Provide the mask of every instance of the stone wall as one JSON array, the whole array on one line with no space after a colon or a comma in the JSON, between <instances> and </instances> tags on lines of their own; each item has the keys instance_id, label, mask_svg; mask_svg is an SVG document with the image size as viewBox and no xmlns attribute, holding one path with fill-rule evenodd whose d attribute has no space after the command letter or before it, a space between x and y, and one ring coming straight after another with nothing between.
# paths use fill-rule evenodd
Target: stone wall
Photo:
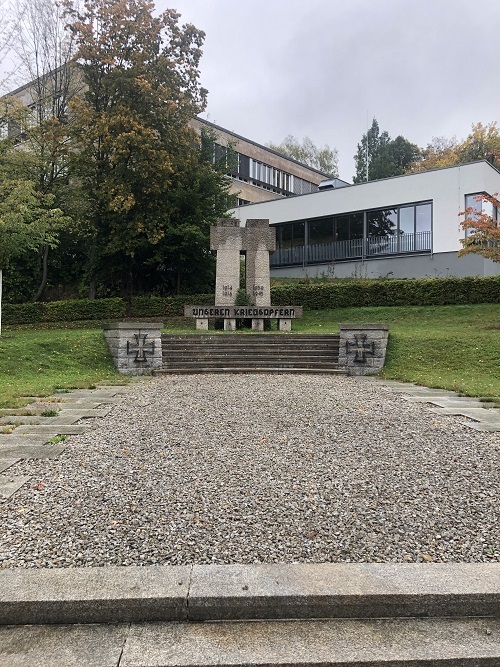
<instances>
[{"instance_id":1,"label":"stone wall","mask_svg":"<svg viewBox=\"0 0 500 667\"><path fill-rule=\"evenodd\" d=\"M161 368L162 364L161 322L115 322L104 325L104 335L116 366L119 373L129 375L137 375L150 374L153 369Z\"/></svg>"}]
</instances>

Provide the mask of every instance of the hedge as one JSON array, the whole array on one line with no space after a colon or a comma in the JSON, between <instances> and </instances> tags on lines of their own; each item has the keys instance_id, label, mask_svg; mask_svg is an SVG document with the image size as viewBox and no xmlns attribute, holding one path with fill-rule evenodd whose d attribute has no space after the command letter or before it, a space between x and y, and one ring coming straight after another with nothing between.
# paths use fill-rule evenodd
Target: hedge
<instances>
[{"instance_id":1,"label":"hedge","mask_svg":"<svg viewBox=\"0 0 500 667\"><path fill-rule=\"evenodd\" d=\"M122 319L126 317L138 318L159 317L169 317L183 315L184 304L214 304L214 295L184 295L172 297L134 297L128 309L125 299L120 298L113 298L90 300L73 300L20 304L5 304L2 309L2 319L4 324L33 324L47 322L90 320L111 320Z\"/></svg>"},{"instance_id":2,"label":"hedge","mask_svg":"<svg viewBox=\"0 0 500 667\"><path fill-rule=\"evenodd\" d=\"M106 298L108 299L87 300L89 299L31 303L25 304L5 304L2 309L2 319L4 324L32 324L44 322L112 319L123 318L126 313L125 302L120 298Z\"/></svg>"},{"instance_id":3,"label":"hedge","mask_svg":"<svg viewBox=\"0 0 500 667\"><path fill-rule=\"evenodd\" d=\"M300 305L309 310L331 309L345 307L384 306L422 306L490 303L500 303L500 276L483 278L477 277L455 278L360 280L350 282L338 281L310 284L298 283L272 286L271 297L273 305ZM170 297L133 297L128 309L125 300L118 298L91 300L72 300L44 303L4 304L2 315L4 324L28 324L32 323L85 320L109 320L127 317L137 318L182 316L184 304L213 305L214 294L199 294Z\"/></svg>"},{"instance_id":4,"label":"hedge","mask_svg":"<svg viewBox=\"0 0 500 667\"><path fill-rule=\"evenodd\" d=\"M478 277L409 279L363 280L348 282L339 281L311 284L298 283L273 286L271 290L272 305L302 305L305 309L316 310L350 307L379 306L421 306L489 303L500 303L500 276L482 278Z\"/></svg>"}]
</instances>

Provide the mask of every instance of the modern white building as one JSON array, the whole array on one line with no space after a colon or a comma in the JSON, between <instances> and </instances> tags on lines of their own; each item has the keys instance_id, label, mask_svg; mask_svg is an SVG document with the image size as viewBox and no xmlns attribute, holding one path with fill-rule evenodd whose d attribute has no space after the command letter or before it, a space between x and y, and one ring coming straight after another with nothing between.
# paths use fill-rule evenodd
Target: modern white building
<instances>
[{"instance_id":1,"label":"modern white building","mask_svg":"<svg viewBox=\"0 0 500 667\"><path fill-rule=\"evenodd\" d=\"M475 195L500 193L500 173L485 160L473 163L353 185L337 182L325 182L319 192L232 208L231 214L243 223L248 219L267 219L276 227L277 249L271 256L271 275L275 277L384 277L399 278L465 276L488 276L500 274L500 265L477 255L457 256L464 235L459 214L469 206L478 206ZM487 212L500 220L500 212L492 208Z\"/></svg>"}]
</instances>

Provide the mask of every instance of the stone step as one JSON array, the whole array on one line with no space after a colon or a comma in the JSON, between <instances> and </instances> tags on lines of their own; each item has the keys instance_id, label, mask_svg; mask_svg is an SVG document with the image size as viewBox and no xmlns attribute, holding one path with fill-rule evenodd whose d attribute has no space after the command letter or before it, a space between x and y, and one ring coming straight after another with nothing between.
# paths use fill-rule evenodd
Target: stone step
<instances>
[{"instance_id":1,"label":"stone step","mask_svg":"<svg viewBox=\"0 0 500 667\"><path fill-rule=\"evenodd\" d=\"M119 665L123 667L209 667L213 666L252 667L498 667L500 660L500 563L484 564L325 564L117 567L100 567L57 569L0 569L0 646L0 665L67 667L71 665Z\"/></svg>"},{"instance_id":2,"label":"stone step","mask_svg":"<svg viewBox=\"0 0 500 667\"><path fill-rule=\"evenodd\" d=\"M136 667L150 665L165 667L208 667L217 666L236 667L273 666L316 667L420 667L498 667L500 656L500 619L386 619L368 620L338 619L332 620L202 623L162 623L133 626L125 642L119 667Z\"/></svg>"},{"instance_id":3,"label":"stone step","mask_svg":"<svg viewBox=\"0 0 500 667\"><path fill-rule=\"evenodd\" d=\"M500 617L500 563L461 563L365 564L324 563L320 564L287 564L96 567L58 569L0 569L0 624L99 623L162 621L232 621L236 620L337 618Z\"/></svg>"},{"instance_id":4,"label":"stone step","mask_svg":"<svg viewBox=\"0 0 500 667\"><path fill-rule=\"evenodd\" d=\"M226 341L244 341L257 340L278 341L282 342L289 341L320 340L325 340L340 339L339 334L325 334L265 333L254 333L223 332L216 334L161 334L162 340L181 340L206 341L219 341L222 345Z\"/></svg>"},{"instance_id":5,"label":"stone step","mask_svg":"<svg viewBox=\"0 0 500 667\"><path fill-rule=\"evenodd\" d=\"M197 369L202 367L207 368L228 368L239 369L243 368L258 369L267 369L271 368L282 369L289 369L308 368L315 369L319 372L324 369L339 369L338 363L334 360L315 363L298 360L294 362L279 360L262 361L249 359L247 360L207 360L168 362L163 364L161 368L166 370L179 369Z\"/></svg>"},{"instance_id":6,"label":"stone step","mask_svg":"<svg viewBox=\"0 0 500 667\"><path fill-rule=\"evenodd\" d=\"M162 349L191 349L195 348L200 349L225 349L229 348L240 349L281 349L285 350L298 349L328 349L340 347L339 341L316 341L296 343L296 342L291 343L269 342L265 341L255 342L250 341L243 344L231 343L219 344L210 342L202 343L196 343L196 341L186 342L188 341L179 341L171 343L163 341L162 345Z\"/></svg>"},{"instance_id":7,"label":"stone step","mask_svg":"<svg viewBox=\"0 0 500 667\"><path fill-rule=\"evenodd\" d=\"M267 352L258 354L254 354L250 351L246 350L241 350L241 352L227 352L222 350L218 350L214 352L198 352L191 354L185 351L174 353L163 354L163 363L170 361L192 361L219 360L238 361L247 359L259 361L272 361L276 360L294 362L298 361L309 362L338 361L338 354L322 351L315 354L306 353L302 354L295 352L289 354L282 352Z\"/></svg>"},{"instance_id":8,"label":"stone step","mask_svg":"<svg viewBox=\"0 0 500 667\"><path fill-rule=\"evenodd\" d=\"M499 619L444 619L384 619L368 620L352 619L293 621L266 621L209 623L166 623L20 626L0 628L0 663L6 667L70 667L77 665L136 667L431 667L498 667L500 659Z\"/></svg>"},{"instance_id":9,"label":"stone step","mask_svg":"<svg viewBox=\"0 0 500 667\"><path fill-rule=\"evenodd\" d=\"M249 374L261 373L270 374L268 373L286 374L290 373L303 374L330 374L347 375L347 371L339 369L334 367L330 368L322 366L321 368L308 368L294 367L290 368L280 367L266 367L262 366L248 367L212 367L200 365L201 366L192 368L180 367L174 368L170 367L152 370L152 375L177 374L194 374L215 373L238 374L250 373Z\"/></svg>"}]
</instances>

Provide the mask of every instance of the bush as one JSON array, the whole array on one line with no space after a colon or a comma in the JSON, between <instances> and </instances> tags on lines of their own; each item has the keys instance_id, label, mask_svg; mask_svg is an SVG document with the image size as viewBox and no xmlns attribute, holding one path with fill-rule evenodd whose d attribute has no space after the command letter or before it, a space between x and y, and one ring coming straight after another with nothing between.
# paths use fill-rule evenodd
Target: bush
<instances>
[{"instance_id":1,"label":"bush","mask_svg":"<svg viewBox=\"0 0 500 667\"><path fill-rule=\"evenodd\" d=\"M152 317L175 317L184 315L184 305L192 304L195 305L210 305L214 304L214 294L195 294L193 295L180 295L172 297L143 296L139 297L133 297L127 315L131 317L141 318Z\"/></svg>"},{"instance_id":2,"label":"bush","mask_svg":"<svg viewBox=\"0 0 500 667\"><path fill-rule=\"evenodd\" d=\"M20 304L7 304L3 305L2 317L4 324L31 324L45 322L112 319L123 318L126 310L124 301L120 298L109 298L94 300L74 300Z\"/></svg>"},{"instance_id":3,"label":"bush","mask_svg":"<svg viewBox=\"0 0 500 667\"><path fill-rule=\"evenodd\" d=\"M302 305L305 309L318 310L351 307L378 306L414 306L471 304L484 303L500 303L500 276L483 278L477 277L455 278L444 278L372 280L361 280L349 282L334 281L327 283L305 284L301 283L280 285L271 286L271 297L273 305Z\"/></svg>"},{"instance_id":4,"label":"bush","mask_svg":"<svg viewBox=\"0 0 500 667\"><path fill-rule=\"evenodd\" d=\"M318 310L351 307L380 306L419 306L500 303L500 276L493 277L437 278L399 280L394 279L376 280L336 281L308 284L301 283L272 285L271 290L272 305L300 305L309 310ZM145 319L151 317L162 318L183 316L184 304L203 305L214 305L214 294L196 294L168 297L147 296L133 297L128 308L122 298L109 298L93 300L72 300L42 303L3 304L3 323L8 324L34 324L40 322L49 322L87 320L114 320L128 317Z\"/></svg>"}]
</instances>

